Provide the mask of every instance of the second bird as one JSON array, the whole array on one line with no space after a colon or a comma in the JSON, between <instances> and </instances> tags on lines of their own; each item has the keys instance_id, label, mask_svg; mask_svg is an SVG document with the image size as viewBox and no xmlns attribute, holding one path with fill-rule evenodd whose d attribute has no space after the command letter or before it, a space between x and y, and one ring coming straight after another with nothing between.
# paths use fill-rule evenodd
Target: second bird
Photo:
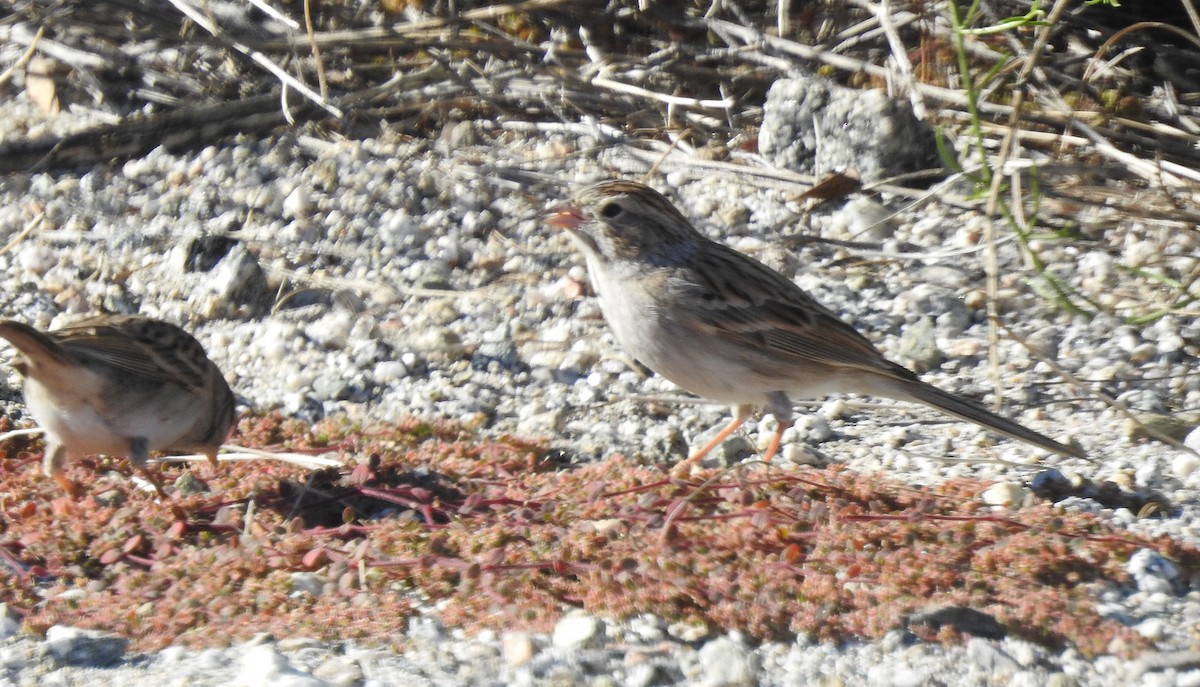
<instances>
[{"instance_id":1,"label":"second bird","mask_svg":"<svg viewBox=\"0 0 1200 687\"><path fill-rule=\"evenodd\" d=\"M46 432L47 447L43 467L72 496L76 490L64 473L64 460L70 455L127 456L134 467L142 471L162 494L158 481L145 468L151 451L204 452L213 463L234 422L237 401L221 373L195 338L173 324L138 316L103 315L91 317L55 331L45 332L12 320L0 321L0 335L20 351L12 365L24 376L24 396L31 415Z\"/></svg>"},{"instance_id":2,"label":"second bird","mask_svg":"<svg viewBox=\"0 0 1200 687\"><path fill-rule=\"evenodd\" d=\"M566 230L583 254L604 315L623 349L642 363L689 392L733 406L734 420L680 466L684 468L700 460L748 419L755 406L764 406L777 418L778 428L763 459L769 461L778 450L782 434L793 422L792 400L820 398L835 393L856 393L924 403L949 414L1053 452L1083 458L1084 453L923 382L913 372L888 360L863 336L777 271L699 233L667 199L646 185L620 180L599 183L579 191L570 203L557 207L547 222Z\"/></svg>"}]
</instances>

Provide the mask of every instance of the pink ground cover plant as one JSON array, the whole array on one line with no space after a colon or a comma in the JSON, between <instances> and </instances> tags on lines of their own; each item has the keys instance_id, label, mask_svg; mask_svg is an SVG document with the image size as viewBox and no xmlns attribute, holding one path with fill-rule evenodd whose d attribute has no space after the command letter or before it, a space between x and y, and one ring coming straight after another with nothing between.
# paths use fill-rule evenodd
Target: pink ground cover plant
<instances>
[{"instance_id":1,"label":"pink ground cover plant","mask_svg":"<svg viewBox=\"0 0 1200 687\"><path fill-rule=\"evenodd\" d=\"M929 606L963 606L989 614L1013 634L1051 646L1072 645L1089 654L1143 647L1137 634L1095 613L1095 590L1129 583L1122 566L1137 548L1152 547L1191 573L1200 563L1200 551L1167 538L1150 539L1116 531L1093 517L1040 504L1013 512L993 512L977 500L984 483L958 479L926 490L833 467L820 470L754 466L708 471L690 480L671 479L663 466L644 465L618 456L578 467L554 463L540 442L508 437L483 439L456 425L409 420L370 428L334 418L312 426L274 416L242 419L235 441L257 447L338 454L348 467L313 471L270 460L164 468L164 480L200 485L194 493L175 492L170 505L136 488L123 461L88 459L75 463L68 474L85 486L83 497L72 501L40 474L40 444L9 442L0 469L3 530L0 534L1 596L34 633L60 623L113 631L146 651L174 643L201 646L245 639L258 632L397 644L413 614L437 601L442 622L472 630L488 627L549 629L564 611L577 607L608 618L651 612L667 620L741 629L759 639L786 639L801 633L822 641L879 637ZM929 639L959 641L957 630L909 627Z\"/></svg>"}]
</instances>

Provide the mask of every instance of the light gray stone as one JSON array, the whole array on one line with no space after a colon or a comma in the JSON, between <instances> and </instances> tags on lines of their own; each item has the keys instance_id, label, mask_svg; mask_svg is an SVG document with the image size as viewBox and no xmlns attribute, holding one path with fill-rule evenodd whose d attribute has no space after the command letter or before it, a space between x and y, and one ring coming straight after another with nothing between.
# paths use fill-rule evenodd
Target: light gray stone
<instances>
[{"instance_id":1,"label":"light gray stone","mask_svg":"<svg viewBox=\"0 0 1200 687\"><path fill-rule=\"evenodd\" d=\"M759 667L759 663L753 651L737 640L724 636L708 642L699 650L699 661L702 672L701 684L707 687L749 687L756 684Z\"/></svg>"},{"instance_id":2,"label":"light gray stone","mask_svg":"<svg viewBox=\"0 0 1200 687\"><path fill-rule=\"evenodd\" d=\"M552 636L552 643L555 647L570 649L582 647L590 643L601 635L603 628L603 622L597 618L585 613L570 613L556 623Z\"/></svg>"},{"instance_id":3,"label":"light gray stone","mask_svg":"<svg viewBox=\"0 0 1200 687\"><path fill-rule=\"evenodd\" d=\"M45 651L61 664L67 665L101 667L112 665L121 659L129 643L127 639L92 630L57 625L50 627L46 634Z\"/></svg>"},{"instance_id":4,"label":"light gray stone","mask_svg":"<svg viewBox=\"0 0 1200 687\"><path fill-rule=\"evenodd\" d=\"M931 126L916 119L908 101L888 98L881 91L844 88L818 76L802 75L776 81L768 92L759 139L760 152L776 166L808 174L854 171L866 182L906 172L938 166L934 134Z\"/></svg>"}]
</instances>

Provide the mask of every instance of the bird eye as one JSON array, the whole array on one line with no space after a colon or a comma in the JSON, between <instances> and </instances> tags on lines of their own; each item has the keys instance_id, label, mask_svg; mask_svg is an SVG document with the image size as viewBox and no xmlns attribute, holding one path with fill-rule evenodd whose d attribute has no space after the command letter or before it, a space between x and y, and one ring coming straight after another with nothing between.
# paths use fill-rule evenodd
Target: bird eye
<instances>
[{"instance_id":1,"label":"bird eye","mask_svg":"<svg viewBox=\"0 0 1200 687\"><path fill-rule=\"evenodd\" d=\"M621 214L623 210L618 203L611 202L602 206L599 211L601 216L606 219L612 219Z\"/></svg>"}]
</instances>

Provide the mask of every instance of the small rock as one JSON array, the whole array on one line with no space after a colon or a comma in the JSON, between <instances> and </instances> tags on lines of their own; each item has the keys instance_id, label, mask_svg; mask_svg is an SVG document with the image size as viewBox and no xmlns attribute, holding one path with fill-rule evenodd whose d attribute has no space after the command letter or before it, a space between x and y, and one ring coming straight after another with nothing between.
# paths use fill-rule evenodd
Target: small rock
<instances>
[{"instance_id":1,"label":"small rock","mask_svg":"<svg viewBox=\"0 0 1200 687\"><path fill-rule=\"evenodd\" d=\"M990 640L973 638L968 641L966 649L968 656L982 669L987 673L991 674L997 682L1003 682L1003 676L1010 676L1020 671L1020 667L1017 662L992 644Z\"/></svg>"},{"instance_id":2,"label":"small rock","mask_svg":"<svg viewBox=\"0 0 1200 687\"><path fill-rule=\"evenodd\" d=\"M1055 359L1059 357L1059 350L1062 334L1058 328L1051 326L1037 330L1027 336L1024 343L1037 358Z\"/></svg>"},{"instance_id":3,"label":"small rock","mask_svg":"<svg viewBox=\"0 0 1200 687\"><path fill-rule=\"evenodd\" d=\"M243 687L260 687L267 684L273 687L325 687L329 684L325 681L294 669L287 660L273 645L264 643L250 646L246 649L239 661L238 673L234 679L234 684Z\"/></svg>"},{"instance_id":4,"label":"small rock","mask_svg":"<svg viewBox=\"0 0 1200 687\"><path fill-rule=\"evenodd\" d=\"M1172 562L1151 549L1141 549L1132 555L1126 567L1128 572L1135 580L1140 591L1150 593L1180 594L1185 586L1178 567Z\"/></svg>"},{"instance_id":5,"label":"small rock","mask_svg":"<svg viewBox=\"0 0 1200 687\"><path fill-rule=\"evenodd\" d=\"M192 240L179 244L172 254L171 268L178 273L187 272L210 272L239 242L235 239L224 235L216 234L196 237Z\"/></svg>"},{"instance_id":6,"label":"small rock","mask_svg":"<svg viewBox=\"0 0 1200 687\"><path fill-rule=\"evenodd\" d=\"M1150 618L1135 625L1133 629L1142 636L1152 640L1156 640L1160 639L1164 636L1166 628L1165 623L1161 618Z\"/></svg>"},{"instance_id":7,"label":"small rock","mask_svg":"<svg viewBox=\"0 0 1200 687\"><path fill-rule=\"evenodd\" d=\"M1157 439L1149 430L1159 434L1163 434L1180 441L1193 450L1200 450L1200 417L1195 414L1183 413L1176 414L1141 414L1136 417L1136 422L1132 420L1126 420L1122 425L1127 436L1131 439Z\"/></svg>"},{"instance_id":8,"label":"small rock","mask_svg":"<svg viewBox=\"0 0 1200 687\"><path fill-rule=\"evenodd\" d=\"M986 504L992 506L1000 506L1008 508L1015 508L1020 506L1030 491L1019 484L1003 482L992 485L981 494L981 500Z\"/></svg>"},{"instance_id":9,"label":"small rock","mask_svg":"<svg viewBox=\"0 0 1200 687\"><path fill-rule=\"evenodd\" d=\"M971 311L977 311L981 310L987 305L988 297L985 291L976 289L967 292L964 296L963 303L966 308Z\"/></svg>"},{"instance_id":10,"label":"small rock","mask_svg":"<svg viewBox=\"0 0 1200 687\"><path fill-rule=\"evenodd\" d=\"M517 433L526 436L538 436L555 434L561 431L565 422L565 409L558 408L537 413L519 420L517 426Z\"/></svg>"},{"instance_id":11,"label":"small rock","mask_svg":"<svg viewBox=\"0 0 1200 687\"><path fill-rule=\"evenodd\" d=\"M276 648L281 652L293 652L305 649L316 649L322 646L321 641L313 637L299 636L293 636L289 637L285 636L278 639L275 643Z\"/></svg>"},{"instance_id":12,"label":"small rock","mask_svg":"<svg viewBox=\"0 0 1200 687\"><path fill-rule=\"evenodd\" d=\"M709 687L748 687L757 684L757 676L759 668L757 656L747 647L740 642L728 637L719 637L705 644L699 651L699 660L703 673L702 685Z\"/></svg>"},{"instance_id":13,"label":"small rock","mask_svg":"<svg viewBox=\"0 0 1200 687\"><path fill-rule=\"evenodd\" d=\"M176 490L183 494L194 494L206 491L206 486L190 471L184 471L173 483Z\"/></svg>"},{"instance_id":14,"label":"small rock","mask_svg":"<svg viewBox=\"0 0 1200 687\"><path fill-rule=\"evenodd\" d=\"M725 439L722 443L711 452L709 459L718 464L726 465L735 463L738 459L747 454L755 452L755 446L751 440L742 434L733 434Z\"/></svg>"},{"instance_id":15,"label":"small rock","mask_svg":"<svg viewBox=\"0 0 1200 687\"><path fill-rule=\"evenodd\" d=\"M585 613L570 613L559 620L554 629L552 636L552 643L555 647L569 649L581 647L596 639L603 629L603 622L597 618Z\"/></svg>"},{"instance_id":16,"label":"small rock","mask_svg":"<svg viewBox=\"0 0 1200 687\"><path fill-rule=\"evenodd\" d=\"M1079 487L1062 472L1056 469L1046 469L1037 473L1030 482L1030 489L1039 496L1056 501L1076 491Z\"/></svg>"},{"instance_id":17,"label":"small rock","mask_svg":"<svg viewBox=\"0 0 1200 687\"><path fill-rule=\"evenodd\" d=\"M235 315L245 310L253 316L265 312L274 299L274 291L270 288L265 274L257 259L241 242L237 242L209 273L193 297L194 304L213 311L212 316L220 314Z\"/></svg>"},{"instance_id":18,"label":"small rock","mask_svg":"<svg viewBox=\"0 0 1200 687\"><path fill-rule=\"evenodd\" d=\"M844 238L850 240L882 241L894 232L894 223L891 219L893 212L868 196L858 196L847 203L830 217L828 229L831 238Z\"/></svg>"},{"instance_id":19,"label":"small rock","mask_svg":"<svg viewBox=\"0 0 1200 687\"><path fill-rule=\"evenodd\" d=\"M773 84L767 95L759 137L759 151L775 166L810 174L853 171L865 182L905 172L937 166L936 144L932 127L916 118L907 100L888 98L879 90L864 91L839 86L826 79L798 73L794 78L780 79Z\"/></svg>"},{"instance_id":20,"label":"small rock","mask_svg":"<svg viewBox=\"0 0 1200 687\"><path fill-rule=\"evenodd\" d=\"M823 443L832 439L834 435L831 426L826 418L817 414L805 414L796 418L793 425L790 429L795 432L797 439L809 443Z\"/></svg>"},{"instance_id":21,"label":"small rock","mask_svg":"<svg viewBox=\"0 0 1200 687\"><path fill-rule=\"evenodd\" d=\"M103 506L116 508L124 502L125 494L119 490L106 490L93 496L97 503Z\"/></svg>"},{"instance_id":22,"label":"small rock","mask_svg":"<svg viewBox=\"0 0 1200 687\"><path fill-rule=\"evenodd\" d=\"M304 334L313 341L328 350L339 349L346 347L353 328L355 318L349 313L343 310L334 310L324 315L304 328Z\"/></svg>"},{"instance_id":23,"label":"small rock","mask_svg":"<svg viewBox=\"0 0 1200 687\"><path fill-rule=\"evenodd\" d=\"M129 643L127 639L92 630L87 630L59 625L55 625L48 629L44 649L60 663L66 665L101 667L112 665L121 659Z\"/></svg>"},{"instance_id":24,"label":"small rock","mask_svg":"<svg viewBox=\"0 0 1200 687\"><path fill-rule=\"evenodd\" d=\"M780 452L780 456L783 461L796 465L803 465L819 467L829 464L829 458L808 447L797 444L788 444L783 446Z\"/></svg>"},{"instance_id":25,"label":"small rock","mask_svg":"<svg viewBox=\"0 0 1200 687\"><path fill-rule=\"evenodd\" d=\"M650 687L655 684L659 676L657 666L649 663L645 663L634 666L627 671L624 684L628 687Z\"/></svg>"},{"instance_id":26,"label":"small rock","mask_svg":"<svg viewBox=\"0 0 1200 687\"><path fill-rule=\"evenodd\" d=\"M506 371L516 371L522 367L519 353L516 347L510 340L495 342L487 342L480 344L471 358L471 366L473 370L487 371L492 364L497 365L499 370Z\"/></svg>"},{"instance_id":27,"label":"small rock","mask_svg":"<svg viewBox=\"0 0 1200 687\"><path fill-rule=\"evenodd\" d=\"M667 629L668 635L684 642L695 642L705 638L710 634L710 630L706 624L692 622L678 621L669 625Z\"/></svg>"},{"instance_id":28,"label":"small rock","mask_svg":"<svg viewBox=\"0 0 1200 687\"><path fill-rule=\"evenodd\" d=\"M514 668L528 663L535 654L536 648L529 634L525 632L511 631L502 633L500 639L501 653L507 665Z\"/></svg>"},{"instance_id":29,"label":"small rock","mask_svg":"<svg viewBox=\"0 0 1200 687\"><path fill-rule=\"evenodd\" d=\"M1074 677L1062 672L1055 672L1046 677L1045 687L1078 687L1078 682Z\"/></svg>"},{"instance_id":30,"label":"small rock","mask_svg":"<svg viewBox=\"0 0 1200 687\"><path fill-rule=\"evenodd\" d=\"M389 384L403 379L409 376L410 372L408 368L403 362L396 360L387 360L379 362L375 365L372 376L376 382L383 384Z\"/></svg>"},{"instance_id":31,"label":"small rock","mask_svg":"<svg viewBox=\"0 0 1200 687\"><path fill-rule=\"evenodd\" d=\"M9 607L7 603L0 603L0 640L9 638L15 635L20 631L21 625L21 617Z\"/></svg>"},{"instance_id":32,"label":"small rock","mask_svg":"<svg viewBox=\"0 0 1200 687\"><path fill-rule=\"evenodd\" d=\"M1193 454L1180 452L1173 457L1171 464L1171 473L1178 479L1182 481L1187 480L1200 466L1200 458Z\"/></svg>"},{"instance_id":33,"label":"small rock","mask_svg":"<svg viewBox=\"0 0 1200 687\"><path fill-rule=\"evenodd\" d=\"M897 355L901 358L910 362L912 367L917 371L927 371L940 365L943 360L943 355L936 343L936 329L932 319L928 317L923 317L906 327L900 337L897 349Z\"/></svg>"},{"instance_id":34,"label":"small rock","mask_svg":"<svg viewBox=\"0 0 1200 687\"><path fill-rule=\"evenodd\" d=\"M314 206L309 192L307 188L304 184L299 184L284 200L282 206L282 213L285 218L303 218L307 217L312 213Z\"/></svg>"},{"instance_id":35,"label":"small rock","mask_svg":"<svg viewBox=\"0 0 1200 687\"><path fill-rule=\"evenodd\" d=\"M324 591L325 580L322 576L312 572L296 572L291 574L291 587L290 596L301 596L308 595L314 597L321 596Z\"/></svg>"},{"instance_id":36,"label":"small rock","mask_svg":"<svg viewBox=\"0 0 1200 687\"><path fill-rule=\"evenodd\" d=\"M342 656L334 656L325 660L312 671L312 675L336 687L349 687L362 684L365 678L363 671L358 662Z\"/></svg>"}]
</instances>

